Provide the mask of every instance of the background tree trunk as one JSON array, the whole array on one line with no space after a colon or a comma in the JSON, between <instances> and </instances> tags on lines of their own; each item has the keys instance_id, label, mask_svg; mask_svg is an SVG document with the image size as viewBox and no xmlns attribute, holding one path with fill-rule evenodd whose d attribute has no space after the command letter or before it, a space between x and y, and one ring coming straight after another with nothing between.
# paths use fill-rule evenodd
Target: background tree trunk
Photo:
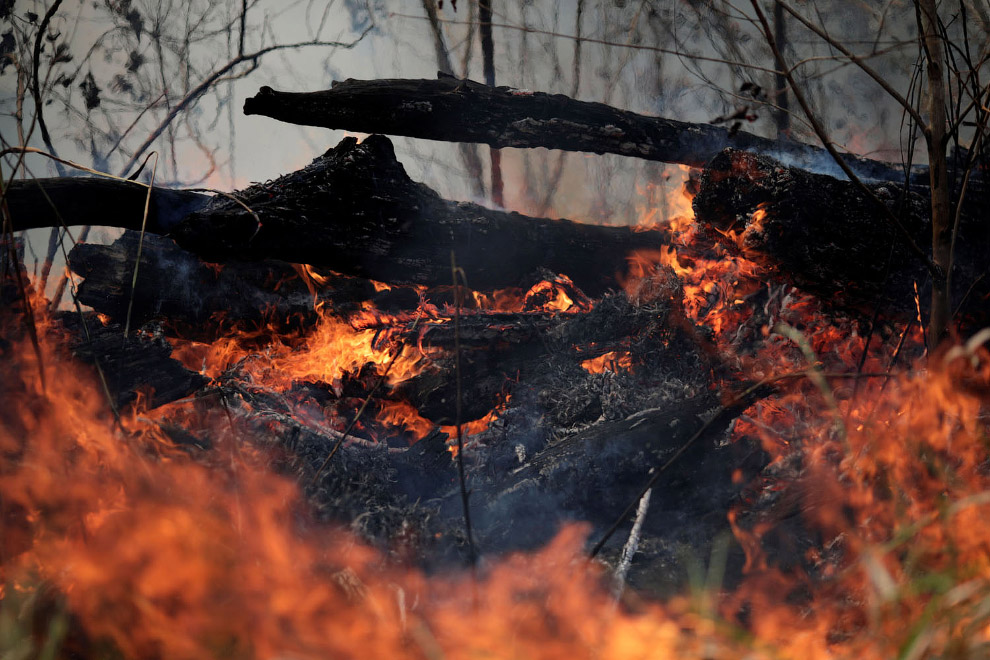
<instances>
[{"instance_id":1,"label":"background tree trunk","mask_svg":"<svg viewBox=\"0 0 990 660\"><path fill-rule=\"evenodd\" d=\"M928 328L929 345L934 348L946 338L951 318L949 280L952 246L952 216L950 206L946 154L946 94L943 73L943 45L939 32L939 20L934 0L919 0L917 7L919 24L927 63L929 124L925 134L929 155L929 177L931 192L932 232L932 259L938 270L933 276L931 307Z\"/></svg>"}]
</instances>

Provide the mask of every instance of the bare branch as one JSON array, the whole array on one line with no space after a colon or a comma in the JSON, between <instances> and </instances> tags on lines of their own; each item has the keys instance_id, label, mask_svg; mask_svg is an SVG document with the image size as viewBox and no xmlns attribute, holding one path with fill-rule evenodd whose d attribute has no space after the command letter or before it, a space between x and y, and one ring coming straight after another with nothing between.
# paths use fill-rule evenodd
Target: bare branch
<instances>
[{"instance_id":1,"label":"bare branch","mask_svg":"<svg viewBox=\"0 0 990 660\"><path fill-rule=\"evenodd\" d=\"M774 0L805 27L820 37L827 43L845 56L871 78L912 116L919 126L923 127L927 125L919 111L891 86L885 78L865 62L864 58L853 53L843 44L832 37L818 26L808 20L782 0Z\"/></svg>"},{"instance_id":2,"label":"bare branch","mask_svg":"<svg viewBox=\"0 0 990 660\"><path fill-rule=\"evenodd\" d=\"M679 50L640 44L617 42L581 36L581 41L585 43L662 53L680 56L694 60L711 62L740 67L772 74L777 73L775 69L747 63L687 53ZM490 22L491 26L503 29L514 30L521 32L571 40L577 39L575 35L504 23ZM421 16L399 13L393 13L392 16L420 20L426 20ZM466 25L467 21L457 21L450 19L441 19L442 23L453 25Z\"/></svg>"},{"instance_id":3,"label":"bare branch","mask_svg":"<svg viewBox=\"0 0 990 660\"><path fill-rule=\"evenodd\" d=\"M32 89L35 106L36 116L46 148L53 154L57 155L44 119L43 106L39 81L39 74L42 44L47 32L47 28L63 0L55 0L44 16L39 26L34 45L32 79ZM64 169L56 160L56 167L60 176L67 175Z\"/></svg>"},{"instance_id":4,"label":"bare branch","mask_svg":"<svg viewBox=\"0 0 990 660\"><path fill-rule=\"evenodd\" d=\"M823 126L812 109L800 86L796 83L790 70L785 68L785 75L792 92L811 124L814 131L821 141L824 147L850 180L865 194L874 201L883 214L899 232L907 245L926 265L934 278L939 276L940 270L924 250L918 246L911 234L883 202L859 178L836 149ZM766 40L777 60L783 63L784 59L778 48L771 28L759 5L758 0L750 0L753 8L760 22Z\"/></svg>"},{"instance_id":5,"label":"bare branch","mask_svg":"<svg viewBox=\"0 0 990 660\"><path fill-rule=\"evenodd\" d=\"M239 55L209 75L191 90L175 105L171 109L166 116L132 155L130 159L121 170L122 175L130 171L143 154L166 129L170 125L177 115L193 104L220 79L240 64L249 62L256 67L259 59L272 52L283 50L298 49L315 46L322 47L334 47L348 49L355 47L374 28L373 24L367 27L355 40L348 42L326 41L311 41L288 44L277 44L263 48L250 54Z\"/></svg>"}]
</instances>

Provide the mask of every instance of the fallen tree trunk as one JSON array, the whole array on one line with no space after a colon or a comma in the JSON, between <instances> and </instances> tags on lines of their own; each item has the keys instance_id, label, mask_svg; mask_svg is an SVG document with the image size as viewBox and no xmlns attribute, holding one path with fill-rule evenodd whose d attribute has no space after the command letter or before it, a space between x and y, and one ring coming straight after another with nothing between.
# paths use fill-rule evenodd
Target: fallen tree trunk
<instances>
[{"instance_id":1,"label":"fallen tree trunk","mask_svg":"<svg viewBox=\"0 0 990 660\"><path fill-rule=\"evenodd\" d=\"M819 296L866 309L878 308L914 315L916 311L915 293L920 290L922 307L926 302L925 290L930 284L925 264L912 251L876 201L849 182L785 166L770 158L728 149L714 158L702 174L700 189L693 203L697 221L705 225L712 237L764 267L767 271ZM986 255L990 249L990 231L979 219L985 218L986 200L972 197L967 212L977 214L961 224L954 275L958 284L954 308L969 290L971 302L978 302L985 291ZM870 184L874 195L897 217L919 247L930 250L931 239L929 200L891 184Z\"/></svg>"},{"instance_id":2,"label":"fallen tree trunk","mask_svg":"<svg viewBox=\"0 0 990 660\"><path fill-rule=\"evenodd\" d=\"M57 177L13 181L6 192L6 200L9 205L14 231L37 228L79 225L110 226L138 230L142 228L149 187L138 183L98 177ZM145 229L151 233L164 234L190 213L203 207L210 200L210 196L188 191L153 187Z\"/></svg>"},{"instance_id":3,"label":"fallen tree trunk","mask_svg":"<svg viewBox=\"0 0 990 660\"><path fill-rule=\"evenodd\" d=\"M634 250L657 248L667 241L662 233L533 217L487 209L475 204L445 200L425 185L412 181L396 158L389 139L373 135L360 144L350 137L302 170L230 195L208 198L194 193L155 189L145 231L166 235L187 250L210 262L276 260L327 267L341 273L391 283L443 286L452 282L451 261L452 252L471 289L484 290L533 284L534 274L547 270L568 275L580 289L593 296L620 285L627 255ZM7 195L17 230L36 227L87 224L140 229L146 186L96 179L45 179L13 185Z\"/></svg>"},{"instance_id":4,"label":"fallen tree trunk","mask_svg":"<svg viewBox=\"0 0 990 660\"><path fill-rule=\"evenodd\" d=\"M810 169L839 170L827 152L820 147L794 142L767 139L744 131L731 131L723 127L647 116L622 110L600 103L578 101L563 95L484 85L441 75L437 80L422 79L352 80L334 83L330 90L301 93L279 92L263 86L255 97L245 99L244 114L261 115L294 124L449 141L486 143L494 147L545 148L598 153L610 153L701 168L722 149L733 148L772 154L794 165ZM904 181L904 172L900 166L846 154L846 161L861 178L880 180ZM927 180L927 170L917 167L912 176L921 183Z\"/></svg>"},{"instance_id":5,"label":"fallen tree trunk","mask_svg":"<svg viewBox=\"0 0 990 660\"><path fill-rule=\"evenodd\" d=\"M145 236L136 286L131 290L139 239L138 232L127 231L110 245L78 244L70 251L69 260L72 270L83 278L76 293L78 301L122 324L130 307L132 326L137 327L151 320L165 319L171 332L187 339L212 341L235 325L252 328L268 324L282 331L292 331L315 324L318 317L316 305L324 305L340 313L356 312L363 301L373 300L378 308L387 310L389 299L398 297L392 292L378 293L370 282L328 272L315 274L323 280L312 292L291 264L274 260L251 262L231 261L222 265L205 263L167 238L153 235ZM407 308L414 308L420 297L411 290L405 298Z\"/></svg>"},{"instance_id":6,"label":"fallen tree trunk","mask_svg":"<svg viewBox=\"0 0 990 660\"><path fill-rule=\"evenodd\" d=\"M390 141L383 136L372 136L359 143L350 137L302 170L239 192L237 201L217 197L205 209L191 214L169 233L179 245L209 261L246 260L269 258L329 267L339 272L387 282L436 286L452 283L451 258L453 253L471 289L484 290L519 285L540 269L568 275L581 290L595 296L619 284L627 255L633 250L660 246L666 240L660 232L637 232L630 228L587 225L566 220L552 220L490 210L475 204L445 200L425 185L412 181L396 158Z\"/></svg>"}]
</instances>

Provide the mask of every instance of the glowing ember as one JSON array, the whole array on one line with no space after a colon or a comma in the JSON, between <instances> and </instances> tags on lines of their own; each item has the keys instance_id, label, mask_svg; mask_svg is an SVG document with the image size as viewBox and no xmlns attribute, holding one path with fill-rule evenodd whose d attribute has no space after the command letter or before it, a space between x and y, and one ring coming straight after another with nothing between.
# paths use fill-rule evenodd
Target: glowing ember
<instances>
[{"instance_id":1,"label":"glowing ember","mask_svg":"<svg viewBox=\"0 0 990 660\"><path fill-rule=\"evenodd\" d=\"M417 440L426 436L436 426L418 414L418 410L407 402L386 400L381 402L381 411L377 417L378 421L392 429L409 430Z\"/></svg>"},{"instance_id":2,"label":"glowing ember","mask_svg":"<svg viewBox=\"0 0 990 660\"><path fill-rule=\"evenodd\" d=\"M626 370L630 370L632 366L632 358L628 351L619 352L611 351L597 357L582 361L580 366L590 373L602 373L607 370L611 371Z\"/></svg>"}]
</instances>

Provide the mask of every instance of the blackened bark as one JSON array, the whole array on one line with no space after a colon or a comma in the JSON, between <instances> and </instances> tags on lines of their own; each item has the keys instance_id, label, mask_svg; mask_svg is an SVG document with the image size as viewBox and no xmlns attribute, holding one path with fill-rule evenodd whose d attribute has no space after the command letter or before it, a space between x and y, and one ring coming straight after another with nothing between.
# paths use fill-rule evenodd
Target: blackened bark
<instances>
[{"instance_id":1,"label":"blackened bark","mask_svg":"<svg viewBox=\"0 0 990 660\"><path fill-rule=\"evenodd\" d=\"M146 231L170 236L182 247L209 262L273 259L326 267L345 274L387 282L437 286L448 285L450 252L454 250L472 288L482 290L532 284L532 274L542 269L569 275L583 291L595 296L617 285L630 250L659 247L665 240L659 232L636 232L627 227L605 227L490 210L478 205L445 200L427 186L412 181L397 160L388 138L372 136L360 144L350 137L302 170L230 195L212 198L184 191L154 189ZM8 194L16 230L47 226L87 224L140 229L147 187L125 182L100 179L47 179L14 184Z\"/></svg>"},{"instance_id":2,"label":"blackened bark","mask_svg":"<svg viewBox=\"0 0 990 660\"><path fill-rule=\"evenodd\" d=\"M154 408L176 400L195 392L207 384L208 379L186 369L177 361L171 358L172 347L163 337L152 332L132 332L125 340L121 325L113 324L105 326L90 312L84 322L76 312L66 312L61 315L63 325L71 334L70 346L74 355L85 363L98 365L117 410L143 397L143 405Z\"/></svg>"},{"instance_id":3,"label":"blackened bark","mask_svg":"<svg viewBox=\"0 0 990 660\"><path fill-rule=\"evenodd\" d=\"M324 280L313 293L291 264L275 260L256 262L231 261L222 265L205 263L166 237L147 235L144 240L141 265L133 294L132 325L139 326L150 321L166 319L171 334L202 341L212 341L236 323L248 328L270 325L280 331L291 331L310 326L318 320L315 304L325 305L341 313L357 311L362 301L373 300L378 308L390 311L390 301L399 297L397 292L377 292L370 282L327 272L317 273ZM79 243L69 253L70 268L84 279L78 286L77 300L121 324L125 319L129 302L139 234L128 230L110 245ZM404 299L408 307L414 308L420 297L414 292L408 292Z\"/></svg>"},{"instance_id":4,"label":"blackened bark","mask_svg":"<svg viewBox=\"0 0 990 660\"><path fill-rule=\"evenodd\" d=\"M474 204L444 200L430 188L411 180L395 157L390 140L373 135L360 144L350 137L302 170L237 193L244 206L227 198L216 198L207 208L192 214L169 234L178 244L209 261L246 260L269 258L329 267L339 272L387 282L438 286L449 284L451 250L466 274L468 286L478 291L519 285L540 268L567 275L586 293L596 296L617 285L630 250L660 246L665 240L659 232L637 232L627 227L604 227L489 210Z\"/></svg>"},{"instance_id":5,"label":"blackened bark","mask_svg":"<svg viewBox=\"0 0 990 660\"><path fill-rule=\"evenodd\" d=\"M376 132L445 141L486 143L493 147L544 148L612 154L702 167L721 150L729 147L774 155L803 168L835 167L829 154L821 148L795 142L771 140L742 131L733 133L722 127L647 116L598 103L577 101L567 96L502 87L495 88L470 81L443 76L437 79L348 80L334 84L330 90L302 93L277 92L266 86L245 102L244 114L266 116L290 123L372 133ZM903 169L898 166L848 155L847 160L856 174L867 179L904 181ZM924 181L927 173L917 170L918 181Z\"/></svg>"},{"instance_id":6,"label":"blackened bark","mask_svg":"<svg viewBox=\"0 0 990 660\"><path fill-rule=\"evenodd\" d=\"M146 186L136 183L98 177L57 177L13 181L7 191L6 201L9 205L14 231L36 228L82 225L109 226L140 230L148 191ZM206 205L210 197L199 193L155 187L152 194L146 230L153 233L166 233L189 213Z\"/></svg>"},{"instance_id":7,"label":"blackened bark","mask_svg":"<svg viewBox=\"0 0 990 660\"><path fill-rule=\"evenodd\" d=\"M827 299L869 310L876 306L914 316L916 288L923 294L931 285L926 265L911 252L877 204L852 183L788 167L766 157L727 149L710 163L702 175L700 190L694 201L695 216L715 238L766 268L768 272ZM918 245L931 244L930 200L891 184L871 184L870 188L902 222ZM984 292L980 285L987 270L985 256L990 248L990 233L983 223L972 221L963 223L957 258L957 274L966 285L977 283L967 302L978 302ZM983 216L986 200L971 197L974 220ZM952 304L960 304L961 295Z\"/></svg>"}]
</instances>

